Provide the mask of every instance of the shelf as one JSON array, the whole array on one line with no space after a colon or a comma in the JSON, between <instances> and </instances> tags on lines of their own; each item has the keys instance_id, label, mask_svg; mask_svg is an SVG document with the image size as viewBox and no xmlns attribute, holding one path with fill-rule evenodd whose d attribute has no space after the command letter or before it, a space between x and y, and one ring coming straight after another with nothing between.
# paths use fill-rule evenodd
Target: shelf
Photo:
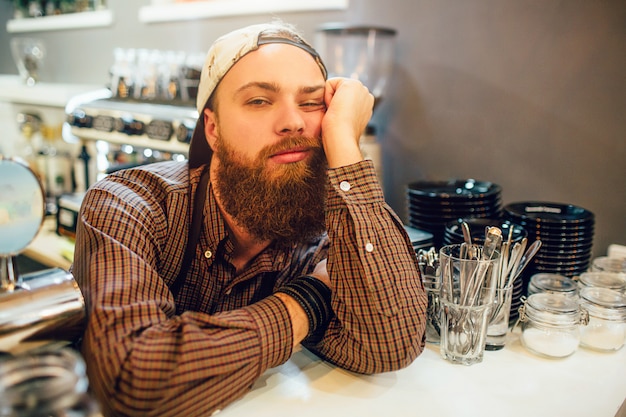
<instances>
[{"instance_id":1,"label":"shelf","mask_svg":"<svg viewBox=\"0 0 626 417\"><path fill-rule=\"evenodd\" d=\"M207 0L203 1L144 6L139 9L139 22L150 23L176 21L229 16L285 12L303 12L327 10L347 10L349 0L222 0Z\"/></svg>"},{"instance_id":2,"label":"shelf","mask_svg":"<svg viewBox=\"0 0 626 417\"><path fill-rule=\"evenodd\" d=\"M27 86L19 76L9 75L0 75L0 102L5 102L36 105L55 107L63 109L71 98L76 95L104 88L102 86L94 85L74 84L42 83L38 83L33 86Z\"/></svg>"},{"instance_id":3,"label":"shelf","mask_svg":"<svg viewBox=\"0 0 626 417\"><path fill-rule=\"evenodd\" d=\"M128 134L115 132L108 132L105 140L99 131L90 131L93 129L83 129L75 127L71 127L69 132L64 131L64 140L71 143L72 140L96 141L103 140L109 143L121 145L131 145L140 148L144 148L157 149L161 151L176 153L187 155L189 150L189 144L181 142L174 138L163 141L158 141L154 139L150 139L147 135L135 136L130 137ZM69 133L75 137L71 139L65 135ZM174 127L175 129L178 125L178 122Z\"/></svg>"},{"instance_id":4,"label":"shelf","mask_svg":"<svg viewBox=\"0 0 626 417\"><path fill-rule=\"evenodd\" d=\"M94 11L64 14L60 15L35 18L12 19L7 22L7 32L12 33L35 32L44 31L74 29L81 29L110 26L113 22L113 13L109 10L102 10L100 11Z\"/></svg>"}]
</instances>

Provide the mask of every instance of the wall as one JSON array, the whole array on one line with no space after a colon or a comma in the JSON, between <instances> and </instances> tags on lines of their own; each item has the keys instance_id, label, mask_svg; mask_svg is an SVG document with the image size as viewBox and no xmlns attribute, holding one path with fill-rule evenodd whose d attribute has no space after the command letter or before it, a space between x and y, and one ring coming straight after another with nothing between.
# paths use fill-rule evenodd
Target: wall
<instances>
[{"instance_id":1,"label":"wall","mask_svg":"<svg viewBox=\"0 0 626 417\"><path fill-rule=\"evenodd\" d=\"M279 16L298 25L311 39L316 26L327 21L344 21L394 27L398 30L396 66L387 97L375 115L384 154L385 192L389 204L405 217L405 184L422 179L474 178L496 182L503 187L503 203L525 200L550 201L579 205L596 213L594 254L605 254L609 243L626 244L626 122L623 114L626 107L626 3L622 0L386 0L352 0L346 12L294 13ZM108 0L116 19L112 27L78 31L61 31L32 34L44 38L50 54L42 77L49 81L105 84L114 46L205 51L217 35L241 25L269 20L269 15L154 24L138 23L138 8L149 1ZM16 73L7 44L12 35L0 30L0 73ZM1 26L12 8L7 0L0 0Z\"/></svg>"}]
</instances>

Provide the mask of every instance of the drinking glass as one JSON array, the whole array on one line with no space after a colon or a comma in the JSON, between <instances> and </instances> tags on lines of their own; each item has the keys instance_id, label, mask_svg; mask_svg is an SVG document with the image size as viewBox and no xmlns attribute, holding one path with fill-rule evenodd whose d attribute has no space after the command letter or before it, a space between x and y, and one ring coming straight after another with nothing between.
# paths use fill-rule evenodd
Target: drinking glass
<instances>
[{"instance_id":1,"label":"drinking glass","mask_svg":"<svg viewBox=\"0 0 626 417\"><path fill-rule=\"evenodd\" d=\"M443 358L450 362L458 364L469 365L482 362L485 348L487 327L492 307L490 302L467 306L441 299L441 315L440 352Z\"/></svg>"},{"instance_id":2,"label":"drinking glass","mask_svg":"<svg viewBox=\"0 0 626 417\"><path fill-rule=\"evenodd\" d=\"M45 55L45 48L42 41L38 39L28 38L13 38L11 41L11 49L13 57L19 72L26 85L33 86L39 81L40 71Z\"/></svg>"},{"instance_id":3,"label":"drinking glass","mask_svg":"<svg viewBox=\"0 0 626 417\"><path fill-rule=\"evenodd\" d=\"M440 312L441 308L440 301L440 283L439 278L435 275L422 275L422 278L428 301L426 329L426 342L436 344L440 342L440 329L441 323Z\"/></svg>"},{"instance_id":4,"label":"drinking glass","mask_svg":"<svg viewBox=\"0 0 626 417\"><path fill-rule=\"evenodd\" d=\"M441 286L440 294L441 312L440 352L443 358L451 362L467 365L482 362L485 348L487 329L494 301L496 285L498 281L499 271L499 253L495 251L487 256L482 245L453 244L441 248L439 258L439 271Z\"/></svg>"},{"instance_id":5,"label":"drinking glass","mask_svg":"<svg viewBox=\"0 0 626 417\"><path fill-rule=\"evenodd\" d=\"M502 349L505 345L506 334L508 333L511 304L512 300L513 285L502 288L496 288L487 330L486 344L485 349L489 351L498 350Z\"/></svg>"}]
</instances>

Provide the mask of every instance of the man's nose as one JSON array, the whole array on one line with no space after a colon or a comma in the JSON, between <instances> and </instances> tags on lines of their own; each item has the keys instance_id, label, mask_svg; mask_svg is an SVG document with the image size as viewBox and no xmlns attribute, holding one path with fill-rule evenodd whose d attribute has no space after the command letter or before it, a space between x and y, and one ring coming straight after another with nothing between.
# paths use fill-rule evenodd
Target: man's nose
<instances>
[{"instance_id":1,"label":"man's nose","mask_svg":"<svg viewBox=\"0 0 626 417\"><path fill-rule=\"evenodd\" d=\"M305 128L305 121L301 109L296 105L286 105L281 111L279 115L278 123L279 129L279 133L286 134L303 133Z\"/></svg>"}]
</instances>

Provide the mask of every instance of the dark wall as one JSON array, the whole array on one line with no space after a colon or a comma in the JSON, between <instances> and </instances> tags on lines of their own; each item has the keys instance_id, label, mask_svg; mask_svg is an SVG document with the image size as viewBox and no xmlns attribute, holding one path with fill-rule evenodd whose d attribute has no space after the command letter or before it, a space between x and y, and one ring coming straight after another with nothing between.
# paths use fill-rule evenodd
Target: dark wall
<instances>
[{"instance_id":1,"label":"dark wall","mask_svg":"<svg viewBox=\"0 0 626 417\"><path fill-rule=\"evenodd\" d=\"M626 244L626 125L624 114L626 107L626 3L622 0L387 0L352 0L346 12L290 13L279 17L296 24L311 38L317 25L329 21L344 21L394 27L398 30L395 68L387 97L374 116L384 154L384 189L389 202L403 218L405 214L405 184L420 179L474 178L496 182L502 186L504 203L523 200L551 201L579 205L596 213L594 254L603 255L610 243ZM269 20L271 15L222 18L146 25L137 21L139 7L149 1L108 0L116 21L111 28L30 33L45 40L50 53L42 77L51 82L105 83L114 47L135 47L205 51L216 36L237 26ZM12 35L0 30L0 73L16 73L7 44ZM10 1L0 1L1 25L11 12Z\"/></svg>"}]
</instances>

